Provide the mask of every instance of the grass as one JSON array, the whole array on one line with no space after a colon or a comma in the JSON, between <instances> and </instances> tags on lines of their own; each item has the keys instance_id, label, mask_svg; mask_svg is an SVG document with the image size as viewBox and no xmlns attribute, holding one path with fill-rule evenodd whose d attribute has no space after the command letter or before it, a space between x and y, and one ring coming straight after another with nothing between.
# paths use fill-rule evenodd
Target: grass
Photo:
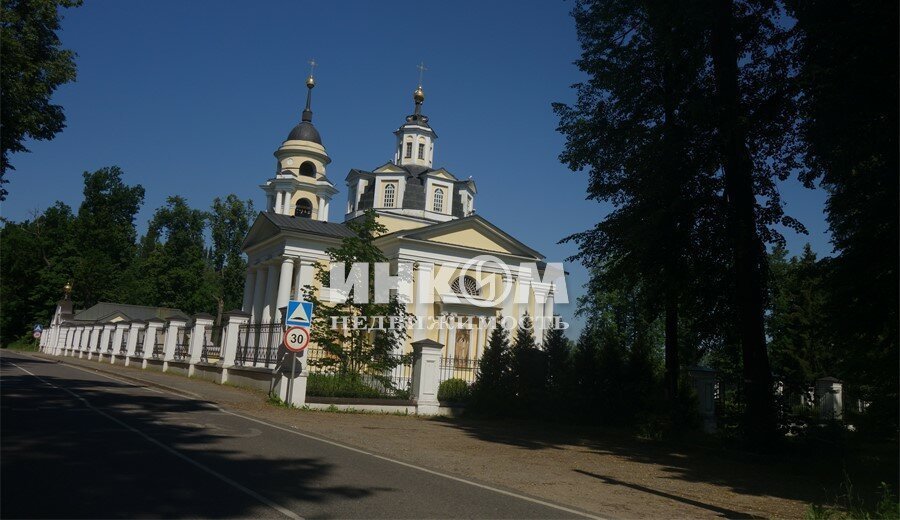
<instances>
[{"instance_id":1,"label":"grass","mask_svg":"<svg viewBox=\"0 0 900 520\"><path fill-rule=\"evenodd\" d=\"M366 383L361 377L355 374L309 374L307 381L307 395L321 397L360 398L383 398L392 396L385 396L382 392ZM409 397L402 395L398 397Z\"/></svg>"},{"instance_id":2,"label":"grass","mask_svg":"<svg viewBox=\"0 0 900 520\"><path fill-rule=\"evenodd\" d=\"M34 352L38 351L38 341L33 338L29 337L22 337L4 346L6 348L10 350Z\"/></svg>"},{"instance_id":3,"label":"grass","mask_svg":"<svg viewBox=\"0 0 900 520\"><path fill-rule=\"evenodd\" d=\"M837 494L831 504L809 504L805 515L807 520L892 519L900 518L900 502L887 483L881 482L876 493L868 493L868 501L854 486L848 473L845 472L843 481Z\"/></svg>"}]
</instances>

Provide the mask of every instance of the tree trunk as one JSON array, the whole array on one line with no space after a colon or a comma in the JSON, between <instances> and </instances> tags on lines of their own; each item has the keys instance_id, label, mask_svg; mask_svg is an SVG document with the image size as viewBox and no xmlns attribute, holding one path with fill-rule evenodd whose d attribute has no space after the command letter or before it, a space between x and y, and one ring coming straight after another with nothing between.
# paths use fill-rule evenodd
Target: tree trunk
<instances>
[{"instance_id":1,"label":"tree trunk","mask_svg":"<svg viewBox=\"0 0 900 520\"><path fill-rule=\"evenodd\" d=\"M678 337L678 312L677 299L671 291L666 296L665 321L665 386L666 398L670 404L675 404L678 396L679 362Z\"/></svg>"},{"instance_id":2,"label":"tree trunk","mask_svg":"<svg viewBox=\"0 0 900 520\"><path fill-rule=\"evenodd\" d=\"M738 51L734 25L732 0L713 0L713 13L711 43L719 118L718 123L728 211L728 224L733 246L733 271L735 282L739 332L741 338L746 409L745 417L747 432L751 440L765 443L774 431L774 413L771 389L771 377L766 345L764 323L765 301L765 263L764 248L757 231L756 223L752 160L747 147L745 130L741 122L745 118L741 107L739 87Z\"/></svg>"}]
</instances>

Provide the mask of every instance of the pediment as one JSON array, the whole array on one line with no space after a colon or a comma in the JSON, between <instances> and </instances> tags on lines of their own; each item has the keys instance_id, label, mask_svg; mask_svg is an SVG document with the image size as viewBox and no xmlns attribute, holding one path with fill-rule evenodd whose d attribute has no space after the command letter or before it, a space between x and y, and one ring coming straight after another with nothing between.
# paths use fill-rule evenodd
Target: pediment
<instances>
[{"instance_id":1,"label":"pediment","mask_svg":"<svg viewBox=\"0 0 900 520\"><path fill-rule=\"evenodd\" d=\"M510 235L479 216L472 216L401 233L401 236L411 239L478 250L533 258L537 260L543 259L543 255L527 246Z\"/></svg>"},{"instance_id":2,"label":"pediment","mask_svg":"<svg viewBox=\"0 0 900 520\"><path fill-rule=\"evenodd\" d=\"M263 242L279 234L281 230L268 218L264 214L260 213L257 217L247 234L242 245L242 250L246 251L250 247Z\"/></svg>"}]
</instances>

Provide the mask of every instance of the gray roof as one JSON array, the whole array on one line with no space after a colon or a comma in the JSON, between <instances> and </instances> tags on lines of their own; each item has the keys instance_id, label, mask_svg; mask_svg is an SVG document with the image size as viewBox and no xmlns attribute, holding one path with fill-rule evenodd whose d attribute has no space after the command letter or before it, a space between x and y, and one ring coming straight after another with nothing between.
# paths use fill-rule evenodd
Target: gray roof
<instances>
[{"instance_id":1,"label":"gray roof","mask_svg":"<svg viewBox=\"0 0 900 520\"><path fill-rule=\"evenodd\" d=\"M303 121L293 128L288 137L287 140L297 140L310 141L321 145L322 143L320 135L318 131L311 122Z\"/></svg>"},{"instance_id":2,"label":"gray roof","mask_svg":"<svg viewBox=\"0 0 900 520\"><path fill-rule=\"evenodd\" d=\"M291 216L279 214L272 212L262 212L260 216L264 216L278 228L283 230L296 231L332 237L341 238L355 235L352 231L343 224L315 220L311 218Z\"/></svg>"},{"instance_id":3,"label":"gray roof","mask_svg":"<svg viewBox=\"0 0 900 520\"><path fill-rule=\"evenodd\" d=\"M427 209L427 204L425 188L427 175L438 170L419 165L395 165L406 171L406 182L402 204L398 209L416 209L423 210ZM375 183L370 183L361 194L358 206L359 210L373 209L375 202ZM452 216L463 217L463 209L462 202L459 197L454 196L451 211ZM386 174L354 169L353 171L363 174L375 176ZM468 183L468 180L450 181L455 185Z\"/></svg>"},{"instance_id":4,"label":"gray roof","mask_svg":"<svg viewBox=\"0 0 900 520\"><path fill-rule=\"evenodd\" d=\"M73 320L78 321L101 321L118 313L124 315L130 320L147 320L152 318L167 319L175 317L190 319L187 315L179 309L160 307L145 306L106 302L101 302L89 308L75 313Z\"/></svg>"}]
</instances>

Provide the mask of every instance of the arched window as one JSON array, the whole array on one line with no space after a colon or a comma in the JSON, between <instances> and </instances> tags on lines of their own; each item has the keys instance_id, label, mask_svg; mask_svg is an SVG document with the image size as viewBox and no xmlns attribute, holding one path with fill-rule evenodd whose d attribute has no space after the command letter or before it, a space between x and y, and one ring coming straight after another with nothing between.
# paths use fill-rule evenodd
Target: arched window
<instances>
[{"instance_id":1,"label":"arched window","mask_svg":"<svg viewBox=\"0 0 900 520\"><path fill-rule=\"evenodd\" d=\"M473 277L467 275L456 279L450 285L452 291L456 294L474 296L480 296L480 288L477 282Z\"/></svg>"},{"instance_id":2,"label":"arched window","mask_svg":"<svg viewBox=\"0 0 900 520\"><path fill-rule=\"evenodd\" d=\"M307 218L311 218L312 214L312 203L308 198L302 198L298 200L295 211L295 216Z\"/></svg>"},{"instance_id":3,"label":"arched window","mask_svg":"<svg viewBox=\"0 0 900 520\"><path fill-rule=\"evenodd\" d=\"M395 206L396 193L396 189L394 184L386 184L384 188L383 202L383 206L386 207L391 208Z\"/></svg>"},{"instance_id":4,"label":"arched window","mask_svg":"<svg viewBox=\"0 0 900 520\"><path fill-rule=\"evenodd\" d=\"M315 164L310 161L305 161L300 165L299 170L300 175L306 176L315 177L316 173L316 169Z\"/></svg>"},{"instance_id":5,"label":"arched window","mask_svg":"<svg viewBox=\"0 0 900 520\"><path fill-rule=\"evenodd\" d=\"M444 190L441 188L437 188L434 193L433 200L433 212L443 213L444 199Z\"/></svg>"},{"instance_id":6,"label":"arched window","mask_svg":"<svg viewBox=\"0 0 900 520\"><path fill-rule=\"evenodd\" d=\"M405 154L405 158L411 158L412 156L412 143L407 141L406 145Z\"/></svg>"},{"instance_id":7,"label":"arched window","mask_svg":"<svg viewBox=\"0 0 900 520\"><path fill-rule=\"evenodd\" d=\"M418 148L418 159L424 159L425 145L424 143L419 143Z\"/></svg>"}]
</instances>

